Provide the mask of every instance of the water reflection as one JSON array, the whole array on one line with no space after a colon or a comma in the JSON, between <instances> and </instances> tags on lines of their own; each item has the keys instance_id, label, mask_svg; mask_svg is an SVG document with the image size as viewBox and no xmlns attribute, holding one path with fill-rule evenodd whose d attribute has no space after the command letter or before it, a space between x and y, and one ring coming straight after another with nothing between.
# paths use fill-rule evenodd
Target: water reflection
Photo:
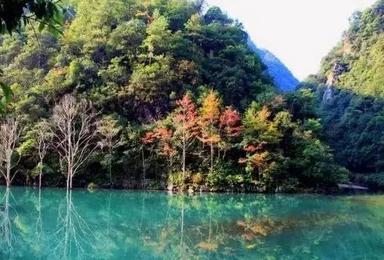
<instances>
[{"instance_id":1,"label":"water reflection","mask_svg":"<svg viewBox=\"0 0 384 260\"><path fill-rule=\"evenodd\" d=\"M0 211L0 236L1 238L0 243L2 255L8 255L9 253L13 251L14 238L13 231L12 221L12 217L11 213L12 209L10 202L12 195L11 191L7 188L4 192L2 197Z\"/></svg>"},{"instance_id":2,"label":"water reflection","mask_svg":"<svg viewBox=\"0 0 384 260\"><path fill-rule=\"evenodd\" d=\"M35 207L37 214L35 225L35 247L37 252L41 252L42 250L41 245L45 244L44 243L44 232L43 227L42 208L42 201L41 190L39 190L38 193L37 198L32 199L35 203Z\"/></svg>"},{"instance_id":3,"label":"water reflection","mask_svg":"<svg viewBox=\"0 0 384 260\"><path fill-rule=\"evenodd\" d=\"M74 258L81 259L85 259L88 254L92 252L92 248L94 237L93 232L85 220L78 212L72 198L72 189L66 192L65 200L60 204L58 212L57 230L54 234L53 240L54 242L53 255L59 259L70 259Z\"/></svg>"},{"instance_id":4,"label":"water reflection","mask_svg":"<svg viewBox=\"0 0 384 260\"><path fill-rule=\"evenodd\" d=\"M384 256L384 250L381 246L384 242L384 207L379 203L384 197L334 197L302 195L293 196L277 195L208 195L194 196L122 191L97 191L93 193L77 190L66 192L62 190L46 189L42 191L22 188L1 189L0 228L0 259L16 258L29 259L232 259L236 258L257 259L274 258L278 259L282 257L296 259L374 258Z\"/></svg>"}]
</instances>

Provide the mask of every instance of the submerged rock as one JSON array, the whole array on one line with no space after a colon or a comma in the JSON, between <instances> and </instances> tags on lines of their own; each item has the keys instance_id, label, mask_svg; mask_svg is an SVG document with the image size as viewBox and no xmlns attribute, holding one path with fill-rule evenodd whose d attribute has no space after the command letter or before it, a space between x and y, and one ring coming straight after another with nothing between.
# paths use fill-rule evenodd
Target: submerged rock
<instances>
[{"instance_id":1,"label":"submerged rock","mask_svg":"<svg viewBox=\"0 0 384 260\"><path fill-rule=\"evenodd\" d=\"M257 237L265 237L275 232L280 231L285 226L280 222L279 222L267 219L262 219L264 220L258 220L254 222L238 221L237 224L240 228L244 230L244 234L242 236L243 239L248 240L252 240Z\"/></svg>"},{"instance_id":2,"label":"submerged rock","mask_svg":"<svg viewBox=\"0 0 384 260\"><path fill-rule=\"evenodd\" d=\"M212 242L208 241L203 241L199 243L196 246L196 248L198 248L208 251L216 251L218 248L218 244L216 242L210 241Z\"/></svg>"},{"instance_id":3,"label":"submerged rock","mask_svg":"<svg viewBox=\"0 0 384 260\"><path fill-rule=\"evenodd\" d=\"M236 226L240 229L240 234L243 239L247 241L251 241L257 238L263 238L274 234L278 234L290 230L310 228L314 226L329 227L337 224L348 223L354 220L344 215L314 214L310 214L308 215L298 217L292 216L286 218L276 219L268 219L268 218L249 220L240 220L236 222Z\"/></svg>"}]
</instances>

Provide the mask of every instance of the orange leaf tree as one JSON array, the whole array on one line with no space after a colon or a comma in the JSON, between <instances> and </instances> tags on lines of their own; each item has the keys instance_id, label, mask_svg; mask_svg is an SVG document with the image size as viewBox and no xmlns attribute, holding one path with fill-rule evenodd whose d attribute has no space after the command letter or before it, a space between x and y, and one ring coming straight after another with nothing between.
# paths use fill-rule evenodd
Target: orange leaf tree
<instances>
[{"instance_id":1,"label":"orange leaf tree","mask_svg":"<svg viewBox=\"0 0 384 260\"><path fill-rule=\"evenodd\" d=\"M210 147L210 172L213 173L214 159L214 149L217 144L221 141L221 138L219 130L219 125L221 109L221 101L216 91L211 90L202 100L202 105L200 109L200 113L199 122L201 132L199 138L204 144L208 144Z\"/></svg>"}]
</instances>

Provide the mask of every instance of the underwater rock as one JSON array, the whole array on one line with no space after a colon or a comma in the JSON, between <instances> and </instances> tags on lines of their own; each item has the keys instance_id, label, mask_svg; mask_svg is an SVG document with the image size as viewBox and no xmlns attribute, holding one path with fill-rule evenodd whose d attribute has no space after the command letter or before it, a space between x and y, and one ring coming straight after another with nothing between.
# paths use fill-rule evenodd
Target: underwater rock
<instances>
[{"instance_id":1,"label":"underwater rock","mask_svg":"<svg viewBox=\"0 0 384 260\"><path fill-rule=\"evenodd\" d=\"M203 241L199 243L196 246L196 248L198 248L208 251L216 251L218 248L218 244L215 242Z\"/></svg>"},{"instance_id":2,"label":"underwater rock","mask_svg":"<svg viewBox=\"0 0 384 260\"><path fill-rule=\"evenodd\" d=\"M238 226L240 234L243 239L247 241L251 241L257 238L264 238L273 234L276 234L290 230L300 229L304 229L316 226L329 228L335 225L346 223L350 223L354 220L349 217L345 215L333 214L309 214L298 217L296 216L290 216L285 218L277 219L270 219L266 218L249 220L251 219L243 220L239 220L235 223L237 228Z\"/></svg>"},{"instance_id":3,"label":"underwater rock","mask_svg":"<svg viewBox=\"0 0 384 260\"><path fill-rule=\"evenodd\" d=\"M259 220L252 222L238 221L237 224L244 232L241 236L246 240L252 240L257 237L265 237L276 231L280 231L284 226L282 223L275 221L267 219L261 219L263 220Z\"/></svg>"}]
</instances>

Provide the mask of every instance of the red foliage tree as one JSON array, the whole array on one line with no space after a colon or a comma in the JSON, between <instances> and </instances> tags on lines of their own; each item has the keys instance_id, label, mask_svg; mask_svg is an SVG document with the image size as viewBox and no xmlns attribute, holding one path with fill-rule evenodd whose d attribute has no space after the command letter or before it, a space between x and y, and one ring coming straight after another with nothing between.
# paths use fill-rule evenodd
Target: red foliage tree
<instances>
[{"instance_id":1,"label":"red foliage tree","mask_svg":"<svg viewBox=\"0 0 384 260\"><path fill-rule=\"evenodd\" d=\"M224 133L227 137L236 137L240 135L243 129L243 127L241 121L241 117L239 113L234 109L231 107L227 107L224 111L220 117L220 128Z\"/></svg>"},{"instance_id":2,"label":"red foliage tree","mask_svg":"<svg viewBox=\"0 0 384 260\"><path fill-rule=\"evenodd\" d=\"M186 169L186 156L188 147L194 140L199 133L198 120L198 116L196 107L195 103L191 99L190 95L186 94L184 97L176 102L177 106L176 110L173 114L172 119L175 129L175 137L180 140L180 144L182 151L182 166L183 178L184 180Z\"/></svg>"}]
</instances>

